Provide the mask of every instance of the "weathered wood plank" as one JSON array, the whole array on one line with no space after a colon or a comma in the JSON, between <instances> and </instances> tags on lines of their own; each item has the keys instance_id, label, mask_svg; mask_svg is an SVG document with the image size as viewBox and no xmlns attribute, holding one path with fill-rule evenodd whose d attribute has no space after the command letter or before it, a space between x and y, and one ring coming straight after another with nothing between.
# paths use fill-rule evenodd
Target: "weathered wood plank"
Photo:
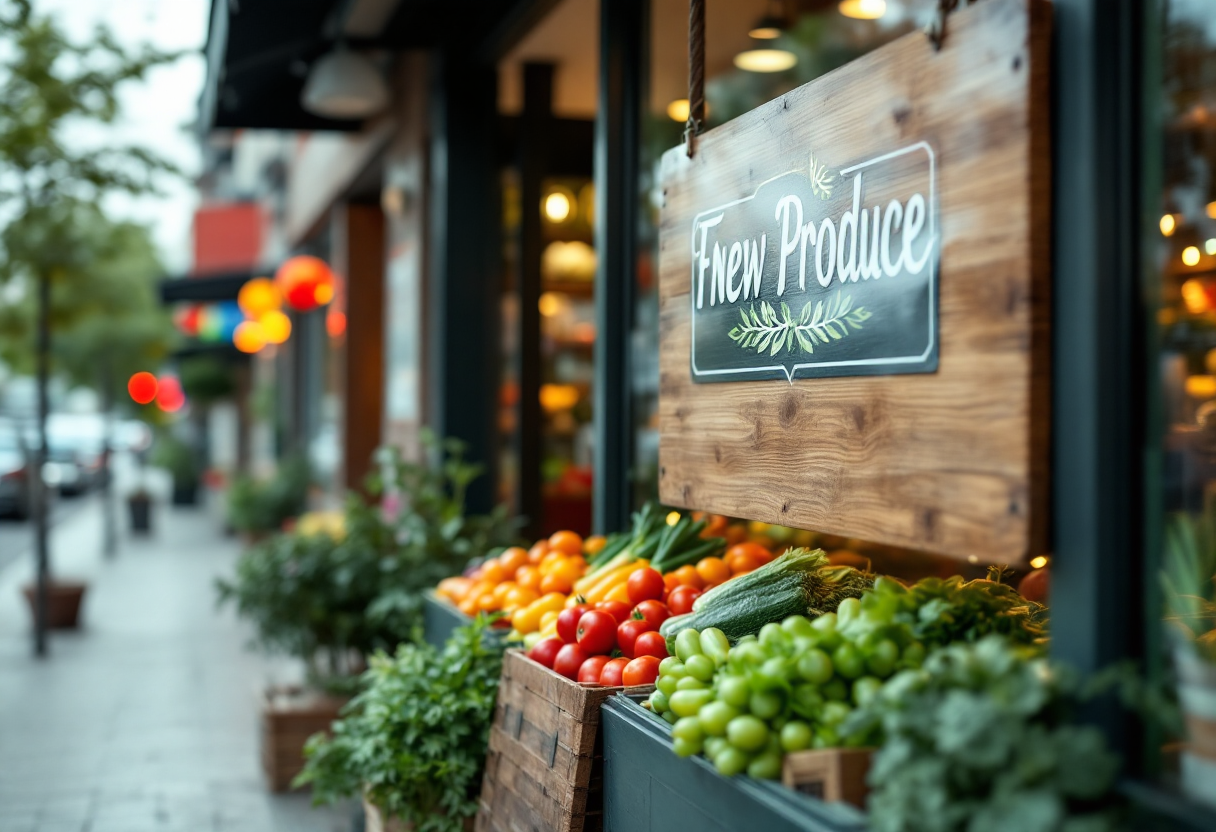
<instances>
[{"instance_id":1,"label":"weathered wood plank","mask_svg":"<svg viewBox=\"0 0 1216 832\"><path fill-rule=\"evenodd\" d=\"M1046 549L1049 484L1050 354L1048 57L1050 4L1041 0L987 0L951 15L944 48L936 54L921 33L912 33L699 138L693 160L679 147L663 156L663 206L660 233L660 498L668 503L955 556L1015 564ZM939 365L932 374L695 384L690 376L690 227L699 211L753 194L762 182L802 164L811 148L838 167L868 159L925 140L935 149L941 255L938 282Z\"/></svg>"}]
</instances>

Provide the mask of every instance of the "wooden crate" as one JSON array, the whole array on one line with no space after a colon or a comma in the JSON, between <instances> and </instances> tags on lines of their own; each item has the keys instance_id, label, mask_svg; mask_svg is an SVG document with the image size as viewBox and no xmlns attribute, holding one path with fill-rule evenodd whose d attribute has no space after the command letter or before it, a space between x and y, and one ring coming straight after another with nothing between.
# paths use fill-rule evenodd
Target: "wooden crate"
<instances>
[{"instance_id":1,"label":"wooden crate","mask_svg":"<svg viewBox=\"0 0 1216 832\"><path fill-rule=\"evenodd\" d=\"M258 692L261 708L261 750L262 762L268 785L274 793L288 790L294 777L300 773L304 764L303 749L306 741L314 733L327 730L348 700L315 692L296 686L274 686Z\"/></svg>"},{"instance_id":2,"label":"wooden crate","mask_svg":"<svg viewBox=\"0 0 1216 832\"><path fill-rule=\"evenodd\" d=\"M785 786L796 791L830 802L844 801L862 808L869 790L866 781L874 749L833 748L821 750L796 752L785 756L782 781Z\"/></svg>"},{"instance_id":3,"label":"wooden crate","mask_svg":"<svg viewBox=\"0 0 1216 832\"><path fill-rule=\"evenodd\" d=\"M475 829L479 832L542 832L592 832L603 828L603 768L602 741L599 733L600 705L611 696L622 692L648 693L654 686L626 688L579 685L526 658L519 650L509 650L505 654Z\"/></svg>"}]
</instances>

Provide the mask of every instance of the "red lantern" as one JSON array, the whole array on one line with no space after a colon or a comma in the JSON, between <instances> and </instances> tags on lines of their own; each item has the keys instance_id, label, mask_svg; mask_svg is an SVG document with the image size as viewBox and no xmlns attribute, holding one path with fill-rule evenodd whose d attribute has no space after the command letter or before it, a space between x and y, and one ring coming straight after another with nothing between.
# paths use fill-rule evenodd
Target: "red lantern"
<instances>
[{"instance_id":1,"label":"red lantern","mask_svg":"<svg viewBox=\"0 0 1216 832\"><path fill-rule=\"evenodd\" d=\"M335 278L333 272L323 260L313 256L301 255L289 259L278 269L274 280L276 286L289 306L297 311L306 312L328 303L333 298L335 289Z\"/></svg>"},{"instance_id":2,"label":"red lantern","mask_svg":"<svg viewBox=\"0 0 1216 832\"><path fill-rule=\"evenodd\" d=\"M179 380L173 376L165 376L159 380L156 396L156 403L165 412L172 413L181 409L185 403L185 396Z\"/></svg>"},{"instance_id":3,"label":"red lantern","mask_svg":"<svg viewBox=\"0 0 1216 832\"><path fill-rule=\"evenodd\" d=\"M144 405L148 404L156 397L158 389L158 382L155 376L148 372L137 372L131 376L128 382L128 393L137 404Z\"/></svg>"},{"instance_id":4,"label":"red lantern","mask_svg":"<svg viewBox=\"0 0 1216 832\"><path fill-rule=\"evenodd\" d=\"M198 305L192 305L178 309L173 315L174 323L183 334L192 337L196 337L199 333L201 307Z\"/></svg>"}]
</instances>

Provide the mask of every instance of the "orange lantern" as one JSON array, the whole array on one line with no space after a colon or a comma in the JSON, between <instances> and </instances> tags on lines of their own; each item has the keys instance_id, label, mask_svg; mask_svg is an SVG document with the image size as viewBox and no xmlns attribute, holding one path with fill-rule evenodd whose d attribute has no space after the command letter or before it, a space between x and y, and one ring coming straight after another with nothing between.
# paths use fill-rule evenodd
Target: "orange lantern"
<instances>
[{"instance_id":1,"label":"orange lantern","mask_svg":"<svg viewBox=\"0 0 1216 832\"><path fill-rule=\"evenodd\" d=\"M347 315L338 309L332 309L327 313L326 322L326 327L328 335L334 339L338 339L346 332L347 322Z\"/></svg>"},{"instance_id":2,"label":"orange lantern","mask_svg":"<svg viewBox=\"0 0 1216 832\"><path fill-rule=\"evenodd\" d=\"M266 342L270 344L283 344L289 337L292 330L292 324L290 318L278 309L266 312L259 317L258 321Z\"/></svg>"},{"instance_id":3,"label":"orange lantern","mask_svg":"<svg viewBox=\"0 0 1216 832\"><path fill-rule=\"evenodd\" d=\"M233 335L233 343L238 350L245 353L256 353L265 347L267 340L261 324L255 321L244 321L235 328Z\"/></svg>"},{"instance_id":4,"label":"orange lantern","mask_svg":"<svg viewBox=\"0 0 1216 832\"><path fill-rule=\"evenodd\" d=\"M131 376L128 382L128 393L137 404L145 405L151 402L157 395L158 383L156 378L151 372L137 372Z\"/></svg>"},{"instance_id":5,"label":"orange lantern","mask_svg":"<svg viewBox=\"0 0 1216 832\"><path fill-rule=\"evenodd\" d=\"M333 272L323 260L312 256L302 255L289 258L276 272L274 283L290 307L298 311L308 311L327 304L333 298L335 290L335 278Z\"/></svg>"},{"instance_id":6,"label":"orange lantern","mask_svg":"<svg viewBox=\"0 0 1216 832\"><path fill-rule=\"evenodd\" d=\"M271 311L278 310L282 303L282 297L275 283L264 277L257 277L246 282L239 291L237 301L240 308L247 318L256 319Z\"/></svg>"}]
</instances>

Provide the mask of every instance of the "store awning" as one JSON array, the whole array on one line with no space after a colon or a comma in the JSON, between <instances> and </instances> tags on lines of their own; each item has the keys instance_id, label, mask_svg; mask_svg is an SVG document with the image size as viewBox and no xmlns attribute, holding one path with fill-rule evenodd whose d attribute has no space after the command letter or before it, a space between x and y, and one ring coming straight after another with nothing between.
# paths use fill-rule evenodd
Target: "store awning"
<instances>
[{"instance_id":1,"label":"store awning","mask_svg":"<svg viewBox=\"0 0 1216 832\"><path fill-rule=\"evenodd\" d=\"M207 75L200 101L199 129L204 134L216 129L359 130L363 122L322 118L303 110L299 100L310 66L340 40L353 49L389 52L436 47L454 39L490 61L554 4L557 0L475 0L466 3L447 0L294 0L286 14L281 0L213 0L206 47Z\"/></svg>"},{"instance_id":2,"label":"store awning","mask_svg":"<svg viewBox=\"0 0 1216 832\"><path fill-rule=\"evenodd\" d=\"M195 276L173 277L162 280L160 286L161 301L165 304L180 302L216 302L236 299L241 287L256 275L248 271L242 271L205 276Z\"/></svg>"}]
</instances>

